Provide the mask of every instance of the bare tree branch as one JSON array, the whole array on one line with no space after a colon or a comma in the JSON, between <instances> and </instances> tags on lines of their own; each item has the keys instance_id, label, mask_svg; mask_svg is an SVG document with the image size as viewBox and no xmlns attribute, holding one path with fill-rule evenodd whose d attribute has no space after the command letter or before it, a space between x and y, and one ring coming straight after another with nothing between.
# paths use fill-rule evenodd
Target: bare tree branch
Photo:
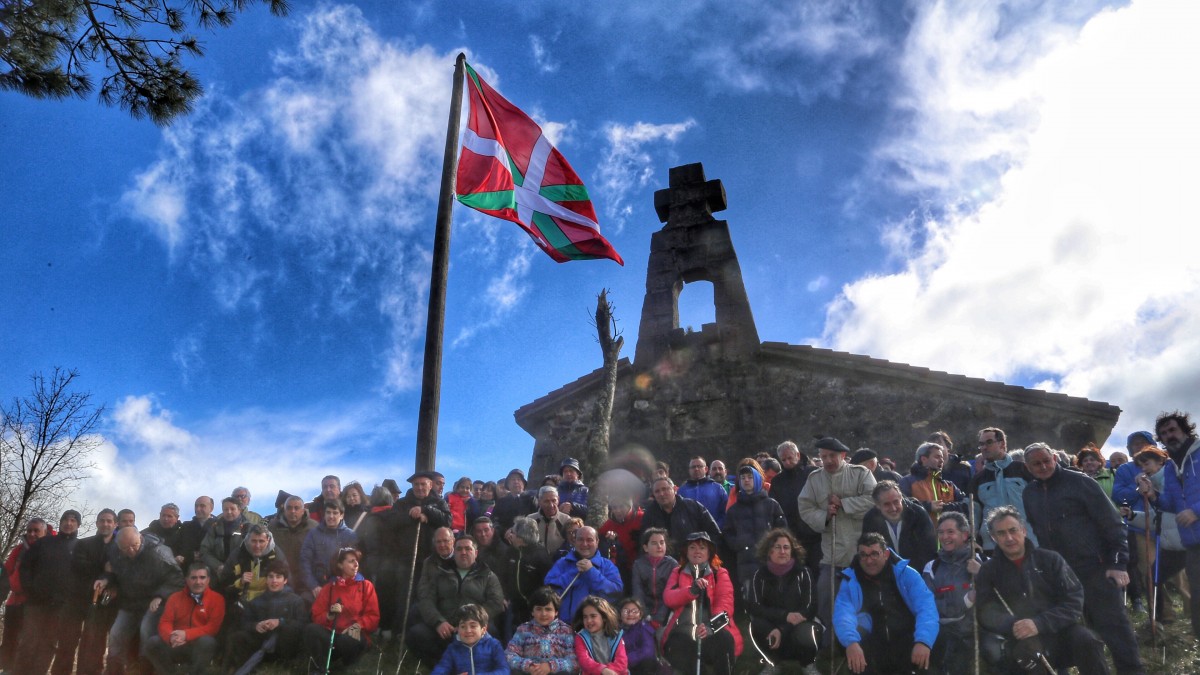
<instances>
[{"instance_id":1,"label":"bare tree branch","mask_svg":"<svg viewBox=\"0 0 1200 675\"><path fill-rule=\"evenodd\" d=\"M90 457L103 440L95 432L104 408L92 406L90 393L71 391L79 372L56 367L48 378L39 372L31 376L32 392L24 398L14 397L10 404L1 409L0 432L0 550L8 550L19 536L26 521L34 516L52 520L65 498L75 491L94 467Z\"/></svg>"}]
</instances>

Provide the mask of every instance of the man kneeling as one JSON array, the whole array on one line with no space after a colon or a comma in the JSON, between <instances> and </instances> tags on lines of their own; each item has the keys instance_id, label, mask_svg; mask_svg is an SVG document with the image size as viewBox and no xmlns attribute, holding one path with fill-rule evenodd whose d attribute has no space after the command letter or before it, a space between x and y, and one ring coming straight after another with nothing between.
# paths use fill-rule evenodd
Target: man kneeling
<instances>
[{"instance_id":1,"label":"man kneeling","mask_svg":"<svg viewBox=\"0 0 1200 675\"><path fill-rule=\"evenodd\" d=\"M930 650L938 635L939 619L933 596L919 573L888 548L883 536L870 531L858 539L857 555L842 573L844 578L836 599L833 616L834 629L838 639L845 646L849 669L855 673L907 673L924 671L929 665Z\"/></svg>"},{"instance_id":2,"label":"man kneeling","mask_svg":"<svg viewBox=\"0 0 1200 675\"><path fill-rule=\"evenodd\" d=\"M987 519L988 530L1000 553L983 564L976 579L979 621L981 626L981 651L993 670L1000 673L1015 673L1043 669L1052 671L1074 665L1081 673L1106 674L1110 672L1100 639L1082 624L1084 597L1082 584L1062 557L1056 552L1038 548L1026 540L1026 525L1019 512L1010 505L992 510Z\"/></svg>"},{"instance_id":3,"label":"man kneeling","mask_svg":"<svg viewBox=\"0 0 1200 675\"><path fill-rule=\"evenodd\" d=\"M206 673L217 649L216 637L225 615L225 603L222 596L209 588L209 570L203 562L197 562L189 566L185 589L170 595L158 624L157 634L150 638L145 647L145 654L158 674L171 673L176 663L188 663L188 672L194 675Z\"/></svg>"}]
</instances>

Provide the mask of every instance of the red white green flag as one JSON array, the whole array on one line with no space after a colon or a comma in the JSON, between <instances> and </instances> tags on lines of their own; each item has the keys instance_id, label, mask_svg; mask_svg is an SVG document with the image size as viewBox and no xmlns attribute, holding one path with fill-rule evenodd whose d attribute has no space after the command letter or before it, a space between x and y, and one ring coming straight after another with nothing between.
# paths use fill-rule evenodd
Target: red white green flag
<instances>
[{"instance_id":1,"label":"red white green flag","mask_svg":"<svg viewBox=\"0 0 1200 675\"><path fill-rule=\"evenodd\" d=\"M584 185L570 165L544 135L540 127L522 111L492 89L470 66L465 65L470 99L469 125L465 132L457 170L456 191L459 202L486 214L514 222L527 232L538 246L557 262L588 259L607 258L623 265L623 259L600 233L594 209Z\"/></svg>"}]
</instances>

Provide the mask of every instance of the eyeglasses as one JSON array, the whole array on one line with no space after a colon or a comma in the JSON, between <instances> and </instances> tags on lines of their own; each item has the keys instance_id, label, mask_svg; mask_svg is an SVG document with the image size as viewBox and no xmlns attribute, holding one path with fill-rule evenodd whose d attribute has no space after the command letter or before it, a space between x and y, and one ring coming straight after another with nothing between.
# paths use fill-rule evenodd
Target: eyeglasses
<instances>
[{"instance_id":1,"label":"eyeglasses","mask_svg":"<svg viewBox=\"0 0 1200 675\"><path fill-rule=\"evenodd\" d=\"M977 447L980 448L984 448L1000 442L998 439L988 439L984 441L980 441Z\"/></svg>"},{"instance_id":2,"label":"eyeglasses","mask_svg":"<svg viewBox=\"0 0 1200 675\"><path fill-rule=\"evenodd\" d=\"M620 610L622 615L635 615L641 613L639 609L635 608L628 608Z\"/></svg>"},{"instance_id":3,"label":"eyeglasses","mask_svg":"<svg viewBox=\"0 0 1200 675\"><path fill-rule=\"evenodd\" d=\"M860 559L869 560L879 559L885 555L885 553L880 551L872 551L870 552L861 552L858 554Z\"/></svg>"},{"instance_id":4,"label":"eyeglasses","mask_svg":"<svg viewBox=\"0 0 1200 675\"><path fill-rule=\"evenodd\" d=\"M791 545L787 544L778 544L772 546L770 550L775 551L791 551L792 549Z\"/></svg>"}]
</instances>

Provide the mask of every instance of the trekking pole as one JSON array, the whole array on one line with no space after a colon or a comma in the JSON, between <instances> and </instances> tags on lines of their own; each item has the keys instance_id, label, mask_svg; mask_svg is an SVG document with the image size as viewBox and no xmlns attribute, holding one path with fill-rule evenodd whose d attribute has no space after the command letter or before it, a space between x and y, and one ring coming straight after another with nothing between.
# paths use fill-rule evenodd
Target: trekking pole
<instances>
[{"instance_id":1,"label":"trekking pole","mask_svg":"<svg viewBox=\"0 0 1200 675\"><path fill-rule=\"evenodd\" d=\"M1036 656L1038 660L1045 669L1048 675L1056 675L1057 671L1052 666L1043 653L1037 651ZM997 597L1005 609L1012 617L1016 618L1016 616L1000 592L998 588L994 588Z\"/></svg>"},{"instance_id":2,"label":"trekking pole","mask_svg":"<svg viewBox=\"0 0 1200 675\"><path fill-rule=\"evenodd\" d=\"M832 629L833 625L832 616L836 602L836 587L837 583L836 579L837 573L836 568L837 520L835 515L830 516L831 528L830 551L830 629L830 666L831 672L834 671L834 665L836 662L836 646L837 638Z\"/></svg>"},{"instance_id":3,"label":"trekking pole","mask_svg":"<svg viewBox=\"0 0 1200 675\"><path fill-rule=\"evenodd\" d=\"M700 622L699 624L700 597L698 594L693 601L693 610L692 614L694 623L693 630L693 634L696 645L696 675L702 675L702 646L701 637L699 634ZM700 566L694 565L694 584L700 577ZM705 590L701 588L701 593Z\"/></svg>"},{"instance_id":4,"label":"trekking pole","mask_svg":"<svg viewBox=\"0 0 1200 675\"><path fill-rule=\"evenodd\" d=\"M331 610L327 614L327 618L331 621L330 630L331 633L324 673L326 675L330 675L331 669L332 656L334 649L334 642L336 635L336 613L332 611L333 605L340 605L340 599L336 599L331 606ZM332 586L330 590L332 595Z\"/></svg>"},{"instance_id":5,"label":"trekking pole","mask_svg":"<svg viewBox=\"0 0 1200 675\"><path fill-rule=\"evenodd\" d=\"M400 637L402 644L407 645L407 628L411 604L411 599L419 547L422 521L417 520L416 535L415 533L412 558L410 566L409 576L405 598L404 614L402 621L402 628Z\"/></svg>"},{"instance_id":6,"label":"trekking pole","mask_svg":"<svg viewBox=\"0 0 1200 675\"><path fill-rule=\"evenodd\" d=\"M974 665L974 675L980 675L980 648L978 615L973 605L972 607L973 643ZM970 533L969 545L971 548L971 558L974 559L975 555L975 517L974 500L970 499L968 503L968 510ZM976 587L972 576L971 585L972 591Z\"/></svg>"},{"instance_id":7,"label":"trekking pole","mask_svg":"<svg viewBox=\"0 0 1200 675\"><path fill-rule=\"evenodd\" d=\"M1143 494L1145 521L1145 547L1147 562L1145 571L1147 582L1146 593L1150 603L1149 611L1152 640L1152 645L1157 649L1156 609L1157 602L1156 591L1156 574L1154 569L1157 565L1158 553L1156 549L1154 565L1149 565L1149 558L1151 547L1151 514L1148 494Z\"/></svg>"}]
</instances>

